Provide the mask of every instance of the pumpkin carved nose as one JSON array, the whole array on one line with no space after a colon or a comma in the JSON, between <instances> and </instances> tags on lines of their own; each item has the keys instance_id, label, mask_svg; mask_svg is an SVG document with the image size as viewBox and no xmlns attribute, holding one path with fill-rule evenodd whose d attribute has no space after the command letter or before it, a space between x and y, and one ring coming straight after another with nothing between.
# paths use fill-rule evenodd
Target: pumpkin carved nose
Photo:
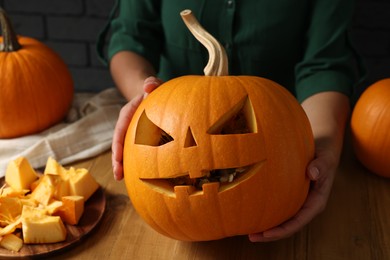
<instances>
[{"instance_id":1,"label":"pumpkin carved nose","mask_svg":"<svg viewBox=\"0 0 390 260\"><path fill-rule=\"evenodd\" d=\"M191 129L189 126L186 134L184 145L184 148L193 147L193 146L197 146L197 144Z\"/></svg>"}]
</instances>

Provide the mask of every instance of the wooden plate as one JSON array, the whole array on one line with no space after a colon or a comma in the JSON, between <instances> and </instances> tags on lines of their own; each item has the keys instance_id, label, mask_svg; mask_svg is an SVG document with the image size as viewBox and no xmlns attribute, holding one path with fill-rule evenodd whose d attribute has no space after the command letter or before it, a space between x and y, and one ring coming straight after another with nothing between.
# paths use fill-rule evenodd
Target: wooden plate
<instances>
[{"instance_id":1,"label":"wooden plate","mask_svg":"<svg viewBox=\"0 0 390 260\"><path fill-rule=\"evenodd\" d=\"M13 252L6 249L0 247L0 258L12 258L44 256L64 249L74 245L78 242L91 231L95 228L101 219L104 213L106 205L106 199L103 188L99 187L99 189L89 198L85 204L84 212L78 224L79 225L74 226L65 224L67 231L67 239L62 242L50 244L24 244L19 252ZM4 177L0 179L0 186L4 185Z\"/></svg>"}]
</instances>

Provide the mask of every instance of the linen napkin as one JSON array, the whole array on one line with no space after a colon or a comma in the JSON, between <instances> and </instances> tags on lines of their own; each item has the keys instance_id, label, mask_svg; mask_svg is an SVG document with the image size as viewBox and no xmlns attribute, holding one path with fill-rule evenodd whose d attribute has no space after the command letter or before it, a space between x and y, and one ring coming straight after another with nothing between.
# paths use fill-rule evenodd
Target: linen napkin
<instances>
[{"instance_id":1,"label":"linen napkin","mask_svg":"<svg viewBox=\"0 0 390 260\"><path fill-rule=\"evenodd\" d=\"M39 168L44 167L49 156L52 157L62 164L66 164L95 156L109 149L111 145L114 128L121 108L126 102L116 88L110 88L96 94L86 93L76 93L69 113L64 121L40 133L12 139L0 139L0 177L4 176L7 165L12 160L22 156L28 159L33 168Z\"/></svg>"}]
</instances>

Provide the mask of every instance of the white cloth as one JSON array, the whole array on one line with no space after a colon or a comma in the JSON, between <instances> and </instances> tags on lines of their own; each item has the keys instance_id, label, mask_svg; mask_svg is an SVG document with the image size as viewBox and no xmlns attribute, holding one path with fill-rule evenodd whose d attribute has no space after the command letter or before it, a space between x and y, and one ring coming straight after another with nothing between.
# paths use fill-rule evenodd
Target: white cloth
<instances>
[{"instance_id":1,"label":"white cloth","mask_svg":"<svg viewBox=\"0 0 390 260\"><path fill-rule=\"evenodd\" d=\"M4 176L6 168L9 162L14 159L21 156L27 158L31 165L35 168L39 168L44 167L49 156L54 157L60 164L67 164L75 161L92 157L97 155L109 149L111 145L113 132L121 107L125 104L125 100L115 88L110 88L96 94L84 93L76 93L74 99L72 106L67 116L66 120L40 133L12 139L0 139L0 177Z\"/></svg>"}]
</instances>

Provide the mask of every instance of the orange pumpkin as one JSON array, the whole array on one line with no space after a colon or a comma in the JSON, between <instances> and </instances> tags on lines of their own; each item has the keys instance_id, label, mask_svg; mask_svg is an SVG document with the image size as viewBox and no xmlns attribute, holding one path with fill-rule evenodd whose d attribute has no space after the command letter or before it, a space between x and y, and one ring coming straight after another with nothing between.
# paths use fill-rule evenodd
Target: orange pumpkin
<instances>
[{"instance_id":1,"label":"orange pumpkin","mask_svg":"<svg viewBox=\"0 0 390 260\"><path fill-rule=\"evenodd\" d=\"M351 123L352 141L355 153L357 157L364 166L372 172L381 176L390 177L390 161L389 157L390 151L390 79L383 79L368 87L359 98L355 106L352 114Z\"/></svg>"},{"instance_id":2,"label":"orange pumpkin","mask_svg":"<svg viewBox=\"0 0 390 260\"><path fill-rule=\"evenodd\" d=\"M314 157L314 144L310 125L305 113L294 97L286 90L274 82L264 78L249 76L226 76L226 55L220 45L215 46L215 42L206 46L220 51L218 56L211 53L210 71L205 74L214 76L184 76L166 82L153 92L140 104L129 126L125 141L124 152L124 170L126 186L133 205L139 214L149 225L162 234L179 240L198 241L211 240L263 231L284 222L291 217L299 210L306 198L309 186L309 181L305 173L307 164ZM183 17L189 24L190 30L197 28L194 36L206 35L208 43L211 36L202 31L199 35L200 28L189 11L183 11Z\"/></svg>"},{"instance_id":3,"label":"orange pumpkin","mask_svg":"<svg viewBox=\"0 0 390 260\"><path fill-rule=\"evenodd\" d=\"M70 107L73 96L73 83L71 75L66 65L56 53L40 42L34 39L21 36L17 37L13 30L9 20L3 9L0 8L0 19L3 35L0 39L1 44L0 47L0 138L10 138L17 137L38 132L49 127L63 119Z\"/></svg>"}]
</instances>

